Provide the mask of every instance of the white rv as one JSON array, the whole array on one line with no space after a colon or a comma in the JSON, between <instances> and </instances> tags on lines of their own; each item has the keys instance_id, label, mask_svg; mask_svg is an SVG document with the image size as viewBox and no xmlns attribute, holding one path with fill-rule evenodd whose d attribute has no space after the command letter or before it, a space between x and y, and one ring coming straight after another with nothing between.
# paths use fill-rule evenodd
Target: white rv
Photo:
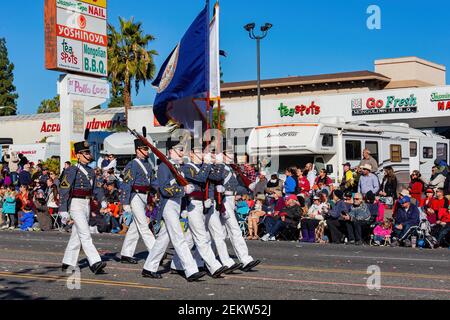
<instances>
[{"instance_id":1,"label":"white rv","mask_svg":"<svg viewBox=\"0 0 450 320\"><path fill-rule=\"evenodd\" d=\"M266 171L283 173L284 169L293 166L303 166L308 162L314 163L317 171L323 168L327 169L331 178L337 183L343 175L343 163L350 162L353 167L359 166L364 148L369 149L379 165L378 176L383 176L383 167L392 166L397 176L399 183L399 187L408 183L410 173L415 170L419 170L426 182L431 175L431 170L435 160L440 158L448 163L449 139L431 133L410 128L407 124L340 123L338 119L323 119L321 123L303 123L256 127L250 135L247 147L249 156L253 158L258 157L270 165Z\"/></svg>"}]
</instances>

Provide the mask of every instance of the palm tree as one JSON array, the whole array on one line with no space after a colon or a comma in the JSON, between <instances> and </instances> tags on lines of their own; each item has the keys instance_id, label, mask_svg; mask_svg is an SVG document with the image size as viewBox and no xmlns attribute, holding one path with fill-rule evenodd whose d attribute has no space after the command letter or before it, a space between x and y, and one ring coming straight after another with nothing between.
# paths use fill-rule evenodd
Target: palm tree
<instances>
[{"instance_id":1,"label":"palm tree","mask_svg":"<svg viewBox=\"0 0 450 320\"><path fill-rule=\"evenodd\" d=\"M118 32L113 25L108 24L108 53L109 79L112 85L113 96L117 96L120 90L123 89L123 94L126 118L128 124L128 111L131 107L132 103L131 98L132 82L134 82L136 93L138 95L141 81L145 85L147 81L151 80L154 76L155 72L155 65L153 60L153 56L159 54L154 50L147 50L148 44L156 39L151 35L144 33L141 22L134 22L134 18L127 20L119 17L120 29Z\"/></svg>"}]
</instances>

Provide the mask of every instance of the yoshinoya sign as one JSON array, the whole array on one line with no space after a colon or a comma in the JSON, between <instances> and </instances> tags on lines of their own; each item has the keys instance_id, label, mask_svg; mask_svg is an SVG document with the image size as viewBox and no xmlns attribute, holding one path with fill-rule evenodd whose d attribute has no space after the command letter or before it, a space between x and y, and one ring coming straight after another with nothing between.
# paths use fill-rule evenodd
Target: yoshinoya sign
<instances>
[{"instance_id":1,"label":"yoshinoya sign","mask_svg":"<svg viewBox=\"0 0 450 320\"><path fill-rule=\"evenodd\" d=\"M383 99L379 99L371 97L366 100L359 98L352 99L351 105L352 109L352 115L355 116L367 115L382 114L407 113L416 113L418 109L417 98L414 93L407 97L398 97L394 95L389 96Z\"/></svg>"},{"instance_id":2,"label":"yoshinoya sign","mask_svg":"<svg viewBox=\"0 0 450 320\"><path fill-rule=\"evenodd\" d=\"M45 0L45 31L46 53L46 69L87 74L94 76L103 77L107 76L107 19L106 0Z\"/></svg>"},{"instance_id":3,"label":"yoshinoya sign","mask_svg":"<svg viewBox=\"0 0 450 320\"><path fill-rule=\"evenodd\" d=\"M437 103L438 111L446 111L450 110L450 93L444 93L446 94L438 93L432 93L431 98L431 102L433 102Z\"/></svg>"},{"instance_id":4,"label":"yoshinoya sign","mask_svg":"<svg viewBox=\"0 0 450 320\"><path fill-rule=\"evenodd\" d=\"M97 98L109 99L110 95L109 83L105 80L93 80L85 79L78 77L74 77L70 76L68 80L68 93L81 96L87 96Z\"/></svg>"}]
</instances>

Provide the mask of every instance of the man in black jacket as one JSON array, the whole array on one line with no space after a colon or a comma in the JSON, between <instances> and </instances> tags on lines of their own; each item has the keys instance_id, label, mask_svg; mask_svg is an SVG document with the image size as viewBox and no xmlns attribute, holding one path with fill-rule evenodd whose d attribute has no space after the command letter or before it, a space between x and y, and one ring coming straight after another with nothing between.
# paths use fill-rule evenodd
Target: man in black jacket
<instances>
[{"instance_id":1,"label":"man in black jacket","mask_svg":"<svg viewBox=\"0 0 450 320\"><path fill-rule=\"evenodd\" d=\"M330 242L337 244L341 243L341 238L342 240L343 233L346 228L345 223L342 218L342 214L350 212L351 205L344 201L344 193L338 189L333 192L333 199L335 202L335 206L330 210L326 219L327 225L330 235Z\"/></svg>"},{"instance_id":2,"label":"man in black jacket","mask_svg":"<svg viewBox=\"0 0 450 320\"><path fill-rule=\"evenodd\" d=\"M275 217L267 216L264 222L266 229L269 232L260 239L263 241L276 241L276 238L289 224L296 225L300 222L301 216L301 208L296 195L290 195L286 201L286 207L281 210L279 216Z\"/></svg>"}]
</instances>

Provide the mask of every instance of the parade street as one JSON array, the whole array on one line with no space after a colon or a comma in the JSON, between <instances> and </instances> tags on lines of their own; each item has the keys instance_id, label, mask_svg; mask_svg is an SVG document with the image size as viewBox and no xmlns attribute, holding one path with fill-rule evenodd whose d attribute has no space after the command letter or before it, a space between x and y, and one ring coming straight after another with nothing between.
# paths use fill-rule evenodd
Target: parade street
<instances>
[{"instance_id":1,"label":"parade street","mask_svg":"<svg viewBox=\"0 0 450 320\"><path fill-rule=\"evenodd\" d=\"M450 299L450 277L448 273L450 265L449 249L427 250L403 248L333 245L308 245L295 242L268 242L252 241L248 243L251 255L263 261L256 271L249 273L238 272L221 279L203 278L201 282L189 283L179 275L171 274L167 263L171 257L170 253L163 266L167 271L162 280L145 279L141 276L142 266L147 255L141 242L138 247L139 266L121 265L118 260L123 238L119 236L103 235L94 235L93 239L104 260L108 261L105 275L93 276L82 253L80 257L81 274L80 289L74 289L73 282L67 280L70 275L61 271L61 259L70 234L56 233L26 233L5 231L0 233L0 300L9 299L51 299L138 300L143 299L156 300L181 299L198 300L284 300L341 299L345 300L366 299ZM376 270L377 266L381 269L380 290L370 290L366 284L376 285L367 270Z\"/></svg>"}]
</instances>

